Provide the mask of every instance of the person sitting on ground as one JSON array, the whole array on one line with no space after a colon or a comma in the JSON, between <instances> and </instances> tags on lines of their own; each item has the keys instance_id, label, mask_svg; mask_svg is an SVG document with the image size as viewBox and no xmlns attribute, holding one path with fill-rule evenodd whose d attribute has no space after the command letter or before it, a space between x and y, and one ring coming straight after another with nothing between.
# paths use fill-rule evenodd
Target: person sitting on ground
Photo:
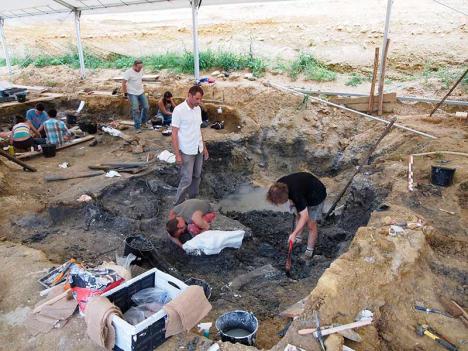
<instances>
[{"instance_id":1,"label":"person sitting on ground","mask_svg":"<svg viewBox=\"0 0 468 351\"><path fill-rule=\"evenodd\" d=\"M15 116L15 124L12 129L10 136L10 142L16 149L29 150L32 146L36 147L37 145L44 144L45 140L41 138L34 138L34 136L41 136L34 126L22 116Z\"/></svg>"},{"instance_id":2,"label":"person sitting on ground","mask_svg":"<svg viewBox=\"0 0 468 351\"><path fill-rule=\"evenodd\" d=\"M162 119L162 123L165 127L166 126L170 125L172 121L172 112L176 105L174 101L172 93L170 91L166 91L163 95L163 97L159 100L158 104L158 108L157 117L161 119Z\"/></svg>"},{"instance_id":3,"label":"person sitting on ground","mask_svg":"<svg viewBox=\"0 0 468 351\"><path fill-rule=\"evenodd\" d=\"M193 236L195 236L210 229L210 224L212 223L216 216L209 201L197 199L188 199L173 208L169 214L169 220L166 225L166 228L171 240L178 246L182 247L181 237L186 231Z\"/></svg>"},{"instance_id":4,"label":"person sitting on ground","mask_svg":"<svg viewBox=\"0 0 468 351\"><path fill-rule=\"evenodd\" d=\"M68 141L72 138L72 134L67 128L64 122L57 119L57 112L54 108L48 111L49 119L43 123L39 131L40 133L43 129L46 135L47 143L60 145Z\"/></svg>"},{"instance_id":5,"label":"person sitting on ground","mask_svg":"<svg viewBox=\"0 0 468 351\"><path fill-rule=\"evenodd\" d=\"M285 204L289 199L290 209L295 209L297 214L300 214L298 219L296 215L296 225L289 237L289 242L293 242L302 240L298 236L303 230L307 224L309 232L306 251L303 256L304 260L312 258L318 235L317 221L321 221L324 202L327 194L325 185L315 176L306 172L300 172L288 175L281 178L270 187L267 196L267 200L274 205L280 205Z\"/></svg>"},{"instance_id":6,"label":"person sitting on ground","mask_svg":"<svg viewBox=\"0 0 468 351\"><path fill-rule=\"evenodd\" d=\"M41 103L37 103L34 109L29 109L26 113L26 118L32 125L36 130L39 130L43 123L48 119L48 115L45 111L45 106ZM45 137L45 133L40 136Z\"/></svg>"}]
</instances>

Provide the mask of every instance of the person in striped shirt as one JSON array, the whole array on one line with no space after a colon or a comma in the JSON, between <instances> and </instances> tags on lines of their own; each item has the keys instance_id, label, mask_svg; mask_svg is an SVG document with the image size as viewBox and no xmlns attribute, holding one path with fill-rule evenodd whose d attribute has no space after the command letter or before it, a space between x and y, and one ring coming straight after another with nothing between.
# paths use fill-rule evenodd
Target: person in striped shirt
<instances>
[{"instance_id":1,"label":"person in striped shirt","mask_svg":"<svg viewBox=\"0 0 468 351\"><path fill-rule=\"evenodd\" d=\"M54 108L48 111L49 119L45 121L39 129L39 134L43 129L46 134L47 143L60 145L71 139L72 136L70 132L63 121L57 119L57 112Z\"/></svg>"},{"instance_id":2,"label":"person in striped shirt","mask_svg":"<svg viewBox=\"0 0 468 351\"><path fill-rule=\"evenodd\" d=\"M45 140L40 138L34 138L34 136L40 136L38 130L33 126L31 122L26 120L23 116L15 116L15 124L12 129L10 136L10 142L15 148L20 149L27 150L34 146L41 144L45 142Z\"/></svg>"}]
</instances>

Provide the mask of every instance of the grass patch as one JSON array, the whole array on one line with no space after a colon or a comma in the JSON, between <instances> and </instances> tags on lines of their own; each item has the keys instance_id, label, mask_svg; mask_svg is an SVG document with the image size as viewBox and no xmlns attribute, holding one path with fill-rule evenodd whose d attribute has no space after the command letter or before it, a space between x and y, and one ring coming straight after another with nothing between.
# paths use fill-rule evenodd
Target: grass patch
<instances>
[{"instance_id":1,"label":"grass patch","mask_svg":"<svg viewBox=\"0 0 468 351\"><path fill-rule=\"evenodd\" d=\"M277 68L281 70L286 71L291 79L296 80L298 76L302 74L305 80L322 81L332 81L336 79L336 73L330 69L329 69L327 65L317 59L313 56L309 54L301 53L298 58L290 63L282 63L278 64Z\"/></svg>"},{"instance_id":2,"label":"grass patch","mask_svg":"<svg viewBox=\"0 0 468 351\"><path fill-rule=\"evenodd\" d=\"M429 86L431 85L429 81L430 79L435 78L440 82L441 82L444 89L449 89L459 79L466 69L466 67L462 68L455 68L443 66L443 67L435 65L428 61L424 66L423 70L422 75L424 79L424 85ZM468 75L460 82L460 86L462 86L465 91L468 89Z\"/></svg>"},{"instance_id":3,"label":"grass patch","mask_svg":"<svg viewBox=\"0 0 468 351\"><path fill-rule=\"evenodd\" d=\"M352 73L349 79L345 84L347 86L353 86L353 87L357 86L361 84L365 81L369 79L367 78L362 75L356 73Z\"/></svg>"},{"instance_id":4,"label":"grass patch","mask_svg":"<svg viewBox=\"0 0 468 351\"><path fill-rule=\"evenodd\" d=\"M230 71L248 69L256 76L260 76L264 74L267 64L260 58L256 57L251 54L237 54L229 52L208 50L200 53L200 70L219 69ZM167 53L142 57L147 71L155 71L163 69L168 69L177 73L194 73L194 59L191 52L176 53L168 52ZM40 55L33 58L13 59L11 64L23 67L31 66L38 67L65 65L75 68L79 68L79 58L77 53L70 53L59 56ZM86 68L92 69L109 68L121 69L130 67L135 59L135 57L120 55L116 55L106 58L102 58L86 52L84 58ZM6 66L5 59L0 59L0 66Z\"/></svg>"}]
</instances>

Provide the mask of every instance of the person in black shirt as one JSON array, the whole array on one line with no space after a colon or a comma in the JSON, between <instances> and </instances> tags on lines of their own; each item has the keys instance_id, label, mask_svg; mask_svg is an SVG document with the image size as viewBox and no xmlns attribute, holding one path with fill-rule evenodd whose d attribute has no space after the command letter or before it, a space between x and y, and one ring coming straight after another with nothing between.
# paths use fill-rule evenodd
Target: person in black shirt
<instances>
[{"instance_id":1,"label":"person in black shirt","mask_svg":"<svg viewBox=\"0 0 468 351\"><path fill-rule=\"evenodd\" d=\"M311 174L306 172L300 172L285 176L277 180L269 189L267 196L267 200L274 205L281 205L285 203L289 200L291 208L295 208L299 218L296 217L296 224L295 228L289 237L289 241L295 242L300 234L307 224L309 232L306 251L303 258L312 258L314 247L318 238L317 221L321 220L324 201L327 195L326 188L322 182L318 178Z\"/></svg>"}]
</instances>

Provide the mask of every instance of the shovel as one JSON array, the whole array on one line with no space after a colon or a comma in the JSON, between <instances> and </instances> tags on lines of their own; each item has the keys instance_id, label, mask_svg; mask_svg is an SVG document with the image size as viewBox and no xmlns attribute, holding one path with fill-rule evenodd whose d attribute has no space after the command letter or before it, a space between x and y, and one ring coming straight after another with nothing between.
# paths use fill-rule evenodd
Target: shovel
<instances>
[{"instance_id":1,"label":"shovel","mask_svg":"<svg viewBox=\"0 0 468 351\"><path fill-rule=\"evenodd\" d=\"M292 275L290 273L292 264L291 260L293 245L293 241L289 241L289 246L287 258L285 266L286 275L289 277Z\"/></svg>"},{"instance_id":2,"label":"shovel","mask_svg":"<svg viewBox=\"0 0 468 351\"><path fill-rule=\"evenodd\" d=\"M292 258L293 241L290 240L289 242L289 246L287 258L285 266L286 275L289 277L292 275L290 273L292 265L291 256ZM292 231L294 230L295 226L295 216L293 216L292 227Z\"/></svg>"}]
</instances>

